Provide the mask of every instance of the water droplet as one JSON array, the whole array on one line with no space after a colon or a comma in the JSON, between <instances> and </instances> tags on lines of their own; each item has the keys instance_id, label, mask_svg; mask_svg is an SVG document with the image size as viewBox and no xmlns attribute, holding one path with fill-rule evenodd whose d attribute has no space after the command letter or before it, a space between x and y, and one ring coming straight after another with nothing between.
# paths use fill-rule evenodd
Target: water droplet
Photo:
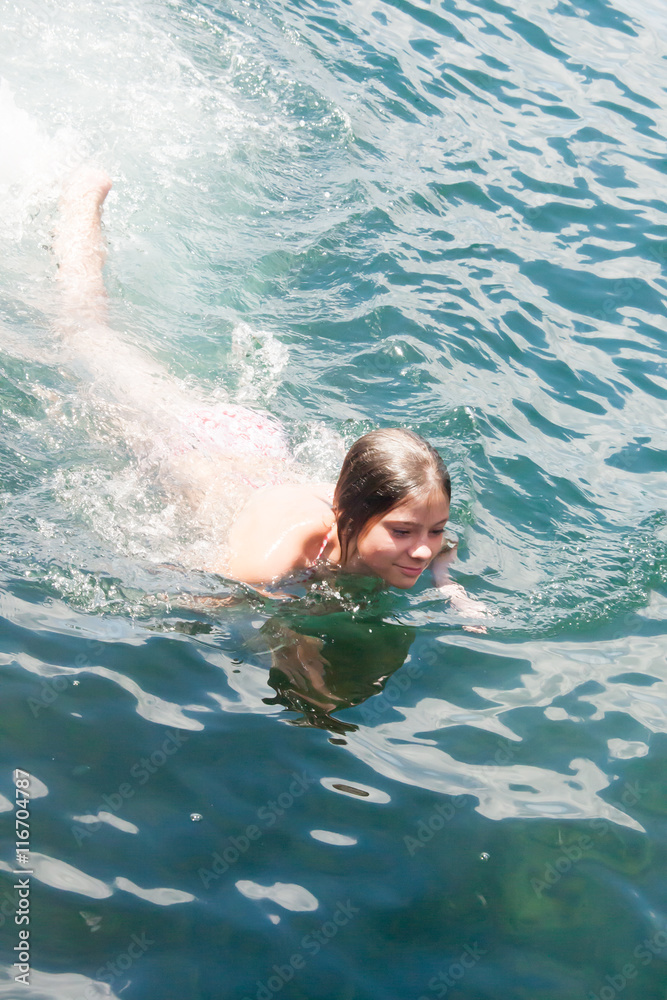
<instances>
[{"instance_id":1,"label":"water droplet","mask_svg":"<svg viewBox=\"0 0 667 1000\"><path fill-rule=\"evenodd\" d=\"M192 822L198 822L202 820L202 815L198 813L190 813L190 818Z\"/></svg>"},{"instance_id":2,"label":"water droplet","mask_svg":"<svg viewBox=\"0 0 667 1000\"><path fill-rule=\"evenodd\" d=\"M485 861L489 860L490 856L487 852L482 852L480 855L480 860Z\"/></svg>"}]
</instances>

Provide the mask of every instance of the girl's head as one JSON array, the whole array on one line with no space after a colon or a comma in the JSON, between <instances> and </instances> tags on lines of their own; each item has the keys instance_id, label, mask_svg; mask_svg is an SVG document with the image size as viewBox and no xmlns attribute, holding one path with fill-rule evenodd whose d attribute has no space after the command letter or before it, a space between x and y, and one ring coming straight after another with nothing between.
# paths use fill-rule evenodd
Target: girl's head
<instances>
[{"instance_id":1,"label":"girl's head","mask_svg":"<svg viewBox=\"0 0 667 1000\"><path fill-rule=\"evenodd\" d=\"M441 533L448 516L451 488L449 473L437 451L420 436L408 430L393 428L373 431L356 441L346 455L334 494L334 502L342 565L352 569L366 570L380 576L393 586L409 588L441 548Z\"/></svg>"}]
</instances>

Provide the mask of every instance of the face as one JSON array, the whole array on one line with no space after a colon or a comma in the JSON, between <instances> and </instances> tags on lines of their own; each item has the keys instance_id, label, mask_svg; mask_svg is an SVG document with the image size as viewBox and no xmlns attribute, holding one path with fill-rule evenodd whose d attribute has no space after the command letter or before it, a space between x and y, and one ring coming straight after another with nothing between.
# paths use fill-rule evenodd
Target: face
<instances>
[{"instance_id":1,"label":"face","mask_svg":"<svg viewBox=\"0 0 667 1000\"><path fill-rule=\"evenodd\" d=\"M365 529L358 538L354 553L345 568L353 571L378 576L391 586L403 589L410 589L441 549L443 530L449 515L449 500L439 493L423 499L410 499L395 507Z\"/></svg>"}]
</instances>

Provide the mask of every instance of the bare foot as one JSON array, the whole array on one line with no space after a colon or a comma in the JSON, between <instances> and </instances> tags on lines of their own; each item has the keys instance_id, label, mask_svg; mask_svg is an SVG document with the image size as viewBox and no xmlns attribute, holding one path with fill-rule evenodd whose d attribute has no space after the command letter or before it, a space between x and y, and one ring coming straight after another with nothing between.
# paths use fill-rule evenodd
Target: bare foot
<instances>
[{"instance_id":1,"label":"bare foot","mask_svg":"<svg viewBox=\"0 0 667 1000\"><path fill-rule=\"evenodd\" d=\"M85 164L77 169L65 185L61 199L61 211L66 212L76 208L100 209L106 197L112 186L111 180L105 171L89 164Z\"/></svg>"}]
</instances>

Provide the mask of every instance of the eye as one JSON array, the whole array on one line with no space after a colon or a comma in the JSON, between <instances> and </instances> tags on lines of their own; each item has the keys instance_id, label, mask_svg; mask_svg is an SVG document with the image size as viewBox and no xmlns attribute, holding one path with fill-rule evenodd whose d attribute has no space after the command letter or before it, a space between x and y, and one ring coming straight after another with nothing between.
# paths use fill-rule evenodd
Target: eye
<instances>
[{"instance_id":1,"label":"eye","mask_svg":"<svg viewBox=\"0 0 667 1000\"><path fill-rule=\"evenodd\" d=\"M409 530L397 529L395 528L390 530L392 530L392 534L396 537L405 537L409 535Z\"/></svg>"},{"instance_id":2,"label":"eye","mask_svg":"<svg viewBox=\"0 0 667 1000\"><path fill-rule=\"evenodd\" d=\"M433 529L431 530L431 534L435 535L440 536L444 533L444 526L441 528L437 529Z\"/></svg>"}]
</instances>

